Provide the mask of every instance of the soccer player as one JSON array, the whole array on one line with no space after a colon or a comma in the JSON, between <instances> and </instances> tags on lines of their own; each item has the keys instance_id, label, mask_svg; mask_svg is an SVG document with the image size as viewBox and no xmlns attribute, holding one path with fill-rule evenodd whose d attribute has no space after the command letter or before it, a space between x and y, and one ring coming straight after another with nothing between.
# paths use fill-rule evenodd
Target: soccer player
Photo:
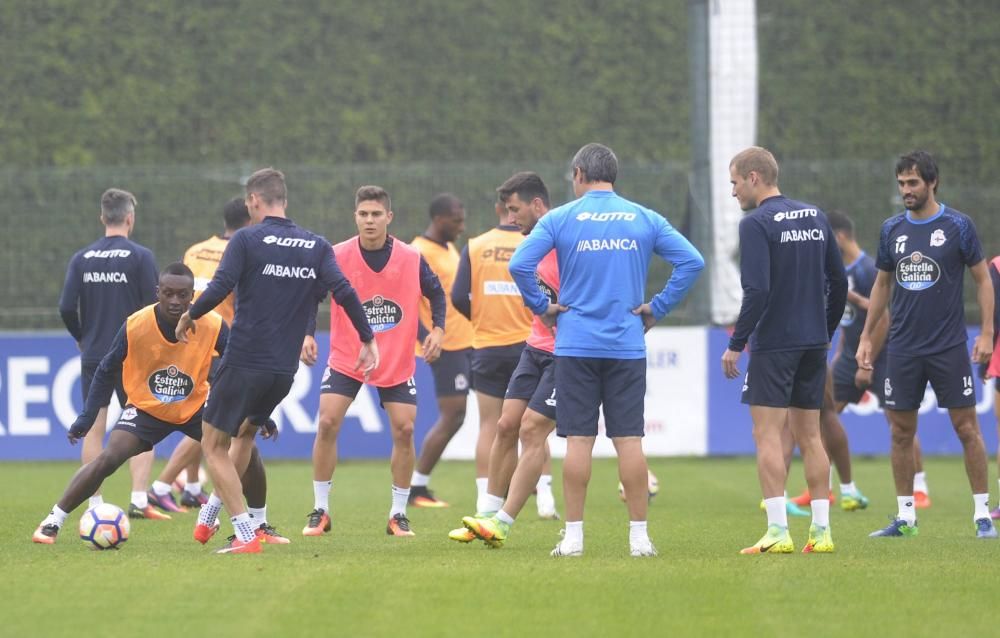
<instances>
[{"instance_id":1,"label":"soccer player","mask_svg":"<svg viewBox=\"0 0 1000 638\"><path fill-rule=\"evenodd\" d=\"M199 479L201 452L200 442L187 436L178 444L164 468L152 486L149 496L150 502L166 511L184 511L183 507L199 507L207 502L208 498L203 492ZM183 263L191 269L195 277L195 300L204 290L217 269L229 239L236 231L250 224L250 216L243 198L237 196L223 206L224 229L222 235L215 235L206 240L193 245L184 254ZM234 296L232 292L215 310L230 326L234 317ZM187 476L178 506L171 491L171 486L182 470L186 470ZM217 357L213 362L213 372L219 361Z\"/></svg>"},{"instance_id":2,"label":"soccer player","mask_svg":"<svg viewBox=\"0 0 1000 638\"><path fill-rule=\"evenodd\" d=\"M759 476L767 514L768 530L758 542L740 552L744 554L791 553L795 549L787 525L785 486L787 470L782 450L782 436L787 426L800 448L812 501L812 523L803 553L835 551L829 521L829 461L821 441L819 412L823 402L827 372L826 353L845 308L848 286L843 262L825 214L813 206L784 197L778 189L778 165L770 151L752 146L737 154L730 162L731 189L742 210L749 212L739 223L743 301L735 329L721 362L724 375L731 380L740 375L737 365L748 340L752 352L742 390L742 402L750 405Z\"/></svg>"},{"instance_id":3,"label":"soccer player","mask_svg":"<svg viewBox=\"0 0 1000 638\"><path fill-rule=\"evenodd\" d=\"M479 410L480 426L475 455L477 495L477 512L495 512L502 503L516 460L516 449L509 449L501 459L493 457L495 439L505 393L531 330L531 314L524 306L508 269L509 260L524 238L517 226L512 223L503 201L498 198L495 204L498 226L470 240L462 252L459 268L451 292L452 303L456 309L471 320L473 327L473 382ZM490 472L503 479L497 485L490 485Z\"/></svg>"},{"instance_id":4,"label":"soccer player","mask_svg":"<svg viewBox=\"0 0 1000 638\"><path fill-rule=\"evenodd\" d=\"M379 351L385 352L377 372L358 369L354 359L358 344L347 334L351 322L344 310L334 309L331 315L331 343L327 369L322 379L317 432L313 449L313 475L314 507L303 530L304 536L320 536L331 528L329 498L337 457L337 439L345 414L365 382L377 387L381 403L389 418L393 444L390 462L392 480L390 509L386 533L393 536L413 536L406 510L415 460L413 430L416 417L417 392L413 379L415 367L414 344L417 336L421 295L427 298L431 306L432 328L422 344L424 358L432 364L440 354L446 319L446 299L439 280L416 249L388 234L388 227L393 218L389 194L379 186L363 186L356 191L354 215L359 234L333 247L337 260L361 297ZM308 334L303 343L303 353L315 353L315 340Z\"/></svg>"},{"instance_id":5,"label":"soccer player","mask_svg":"<svg viewBox=\"0 0 1000 638\"><path fill-rule=\"evenodd\" d=\"M869 371L874 368L873 333L892 299L884 401L892 433L891 456L899 512L887 526L870 534L879 537L915 536L918 530L914 504L914 482L913 439L917 429L918 409L929 380L941 408L946 408L964 451L965 468L973 493L974 508L973 519L977 538L997 538L997 533L989 514L988 471L985 448L975 410L976 398L968 350L962 290L965 267L973 274L981 313L981 331L974 343L970 359L980 364L989 360L993 349L994 292L975 227L971 218L935 200L940 177L935 159L928 152L916 151L899 158L895 172L905 211L886 220L882 226L876 264L879 271L872 289L868 314L857 351L858 366Z\"/></svg>"},{"instance_id":6,"label":"soccer player","mask_svg":"<svg viewBox=\"0 0 1000 638\"><path fill-rule=\"evenodd\" d=\"M980 372L984 383L989 379L994 379L994 411L997 422L998 432L1000 432L1000 381L995 381L1000 375L1000 343L996 343L1000 338L1000 314L996 310L1000 303L1000 257L994 257L989 264L989 271L994 291L994 348L989 363L984 365L986 369ZM996 509L991 510L990 515L993 520L1000 519L1000 505ZM999 470L1000 468L1000 449L998 449L997 460Z\"/></svg>"},{"instance_id":7,"label":"soccer player","mask_svg":"<svg viewBox=\"0 0 1000 638\"><path fill-rule=\"evenodd\" d=\"M442 342L441 354L430 366L433 374L439 414L438 419L425 436L411 481L409 504L419 507L439 508L448 506L447 502L436 498L429 488L430 476L445 448L464 422L471 377L471 367L473 328L468 319L456 310L450 300L449 292L452 288L460 259L460 255L453 242L464 232L466 213L463 203L453 194L443 193L433 197L429 207L430 222L423 234L412 241L411 245L417 249L439 279L446 296L447 310L445 323L447 327ZM430 303L422 298L420 308L420 323L418 327L418 340L422 345L432 321ZM422 346L417 345L417 356L423 355Z\"/></svg>"},{"instance_id":8,"label":"soccer player","mask_svg":"<svg viewBox=\"0 0 1000 638\"><path fill-rule=\"evenodd\" d=\"M541 218L513 256L509 267L527 306L548 326L558 325L554 352L557 434L568 439L563 471L566 522L565 535L550 554L554 556L582 556L584 504L598 426L599 408L603 405L606 433L612 440L618 455L619 477L625 488L630 521L629 542L632 557L657 555L647 531L647 464L642 448L646 371L644 333L681 301L705 263L699 252L658 213L618 196L613 189L618 170L618 159L609 147L592 143L581 148L571 162L574 191L579 199L554 209ZM642 303L648 267L653 252L674 266L666 287L648 303ZM543 258L555 248L560 280L559 302L555 305L539 288L535 273Z\"/></svg>"},{"instance_id":9,"label":"soccer player","mask_svg":"<svg viewBox=\"0 0 1000 638\"><path fill-rule=\"evenodd\" d=\"M213 277L203 293L178 322L176 333L180 341L186 341L195 321L223 301L229 293L236 289L236 313L227 348L204 411L202 448L217 498L230 514L236 535L219 553L260 553L260 540L242 499L240 474L251 460L254 434L291 388L308 320L315 312L317 291L329 291L347 314L362 343L355 367L369 373L378 367L378 349L358 296L337 265L331 245L321 237L296 225L286 217L287 193L284 175L271 167L254 172L246 183L246 202L253 224L233 234ZM222 506L211 500L202 507L193 536L202 543L207 542L218 528L213 525ZM228 453L235 436L242 442L233 446L234 459Z\"/></svg>"},{"instance_id":10,"label":"soccer player","mask_svg":"<svg viewBox=\"0 0 1000 638\"><path fill-rule=\"evenodd\" d=\"M536 315L533 319L531 333L507 388L493 448L507 447L515 450L520 439L522 451L509 482L506 498L494 514L479 514L462 518L464 529L454 531L448 536L463 543L477 537L495 548L501 546L507 538L514 521L542 477L545 464L549 461L547 438L556 426L556 398L554 368L555 335ZM542 179L534 172L518 172L504 182L496 191L523 235L528 235L539 221L549 210L549 193ZM556 254L552 249L539 263L536 275L538 287L551 304L558 304L559 276ZM494 474L497 469L491 463L490 484L495 483ZM506 450L491 455L493 459L504 458ZM557 517L552 501L552 518Z\"/></svg>"},{"instance_id":11,"label":"soccer player","mask_svg":"<svg viewBox=\"0 0 1000 638\"><path fill-rule=\"evenodd\" d=\"M174 262L162 271L156 288L157 302L130 315L114 337L107 353L95 371L84 410L70 428L67 439L73 444L85 437L94 425L120 379L130 400L110 435L107 447L93 460L87 463L74 475L62 497L35 531L32 540L37 543L53 544L68 515L100 487L103 481L128 459L147 451L174 432L179 431L196 440L201 437L201 420L203 404L208 392L208 376L214 355L223 353L228 339L228 328L218 315L211 313L197 320L198 331L187 344L179 343L175 335L176 324L191 302L195 277L185 265ZM257 456L252 468L263 470Z\"/></svg>"},{"instance_id":12,"label":"soccer player","mask_svg":"<svg viewBox=\"0 0 1000 638\"><path fill-rule=\"evenodd\" d=\"M111 187L101 195L101 221L105 228L105 236L75 254L69 264L59 306L61 318L81 350L81 388L85 402L98 365L111 346L116 330L131 313L156 301L157 270L152 251L128 239L135 226L136 197L127 191ZM131 460L132 492L128 513L131 518L170 519L149 505L146 488L151 474L153 455L150 451ZM95 425L84 439L81 451L82 464L90 463L100 454L106 430L107 408L107 403L95 415ZM117 380L115 387L120 405L125 405L127 401L121 382ZM104 501L98 493L90 498L91 507Z\"/></svg>"}]
</instances>

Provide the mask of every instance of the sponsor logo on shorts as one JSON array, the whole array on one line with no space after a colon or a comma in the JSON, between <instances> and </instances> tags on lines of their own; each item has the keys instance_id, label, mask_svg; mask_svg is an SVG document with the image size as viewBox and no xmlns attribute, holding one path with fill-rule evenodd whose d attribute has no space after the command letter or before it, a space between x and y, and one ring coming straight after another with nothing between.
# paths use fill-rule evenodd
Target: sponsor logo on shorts
<instances>
[{"instance_id":1,"label":"sponsor logo on shorts","mask_svg":"<svg viewBox=\"0 0 1000 638\"><path fill-rule=\"evenodd\" d=\"M610 239L584 239L579 241L576 248L577 252L614 251L638 251L638 246L636 240L629 238L614 238Z\"/></svg>"},{"instance_id":2,"label":"sponsor logo on shorts","mask_svg":"<svg viewBox=\"0 0 1000 638\"><path fill-rule=\"evenodd\" d=\"M520 296L520 293L515 283L506 281L484 281L483 286L483 291L485 295L496 296Z\"/></svg>"},{"instance_id":3,"label":"sponsor logo on shorts","mask_svg":"<svg viewBox=\"0 0 1000 638\"><path fill-rule=\"evenodd\" d=\"M408 387L408 392L411 396L415 396L417 393L414 377L410 377L406 382Z\"/></svg>"},{"instance_id":4,"label":"sponsor logo on shorts","mask_svg":"<svg viewBox=\"0 0 1000 638\"><path fill-rule=\"evenodd\" d=\"M388 331L400 324L403 318L403 311L401 306L390 299L386 299L380 295L376 295L370 300L364 302L363 305L369 324L373 332L378 333Z\"/></svg>"},{"instance_id":5,"label":"sponsor logo on shorts","mask_svg":"<svg viewBox=\"0 0 1000 638\"><path fill-rule=\"evenodd\" d=\"M550 407L556 407L557 403L556 398L556 390L554 387L552 393L549 398L545 400L545 404Z\"/></svg>"},{"instance_id":6,"label":"sponsor logo on shorts","mask_svg":"<svg viewBox=\"0 0 1000 638\"><path fill-rule=\"evenodd\" d=\"M943 245L946 241L946 237L942 229L937 229L933 231L930 237L930 247L938 247Z\"/></svg>"},{"instance_id":7,"label":"sponsor logo on shorts","mask_svg":"<svg viewBox=\"0 0 1000 638\"><path fill-rule=\"evenodd\" d=\"M127 257L131 254L131 250L119 249L114 249L110 250L90 250L83 254L83 259L100 258L104 259L109 258L123 258Z\"/></svg>"},{"instance_id":8,"label":"sponsor logo on shorts","mask_svg":"<svg viewBox=\"0 0 1000 638\"><path fill-rule=\"evenodd\" d=\"M741 392L747 392L749 387L748 383L749 379L749 374L748 372L745 376L744 381Z\"/></svg>"},{"instance_id":9,"label":"sponsor logo on shorts","mask_svg":"<svg viewBox=\"0 0 1000 638\"><path fill-rule=\"evenodd\" d=\"M780 243L814 241L821 241L825 240L825 234L823 230L819 229L794 229L781 232Z\"/></svg>"},{"instance_id":10,"label":"sponsor logo on shorts","mask_svg":"<svg viewBox=\"0 0 1000 638\"><path fill-rule=\"evenodd\" d=\"M809 217L817 217L817 209L800 209L802 210L784 211L776 213L773 218L775 222L779 222L792 220L803 219Z\"/></svg>"},{"instance_id":11,"label":"sponsor logo on shorts","mask_svg":"<svg viewBox=\"0 0 1000 638\"><path fill-rule=\"evenodd\" d=\"M277 237L273 235L269 235L263 238L263 243L270 245L275 245L285 247L289 247L310 249L314 247L317 241L290 237Z\"/></svg>"},{"instance_id":12,"label":"sponsor logo on shorts","mask_svg":"<svg viewBox=\"0 0 1000 638\"><path fill-rule=\"evenodd\" d=\"M464 373L460 373L455 376L454 382L454 386L455 390L463 391L469 389L469 382L467 377Z\"/></svg>"},{"instance_id":13,"label":"sponsor logo on shorts","mask_svg":"<svg viewBox=\"0 0 1000 638\"><path fill-rule=\"evenodd\" d=\"M83 272L83 283L129 283L126 274L122 272Z\"/></svg>"},{"instance_id":14,"label":"sponsor logo on shorts","mask_svg":"<svg viewBox=\"0 0 1000 638\"><path fill-rule=\"evenodd\" d=\"M964 396L968 396L972 395L974 391L973 384L972 376L966 375L968 376L963 376L963 385L964 389L962 394Z\"/></svg>"},{"instance_id":15,"label":"sponsor logo on shorts","mask_svg":"<svg viewBox=\"0 0 1000 638\"><path fill-rule=\"evenodd\" d=\"M311 279L317 279L315 271L312 267L289 266L278 264L265 264L261 274L275 277L284 278Z\"/></svg>"},{"instance_id":16,"label":"sponsor logo on shorts","mask_svg":"<svg viewBox=\"0 0 1000 638\"><path fill-rule=\"evenodd\" d=\"M891 384L890 379L887 377L884 382L884 394L887 399L892 395L893 390ZM890 401L885 401L888 403Z\"/></svg>"},{"instance_id":17,"label":"sponsor logo on shorts","mask_svg":"<svg viewBox=\"0 0 1000 638\"><path fill-rule=\"evenodd\" d=\"M899 285L907 290L920 291L930 288L940 279L941 270L936 261L918 251L914 251L909 256L899 260L896 266L896 278Z\"/></svg>"},{"instance_id":18,"label":"sponsor logo on shorts","mask_svg":"<svg viewBox=\"0 0 1000 638\"><path fill-rule=\"evenodd\" d=\"M129 407L122 411L119 421L130 421L135 419L137 415L137 409L134 407Z\"/></svg>"},{"instance_id":19,"label":"sponsor logo on shorts","mask_svg":"<svg viewBox=\"0 0 1000 638\"><path fill-rule=\"evenodd\" d=\"M148 386L150 391L156 399L163 403L172 403L184 400L191 394L194 388L194 382L192 378L181 371L175 366L171 365L167 368L155 371L148 379Z\"/></svg>"},{"instance_id":20,"label":"sponsor logo on shorts","mask_svg":"<svg viewBox=\"0 0 1000 638\"><path fill-rule=\"evenodd\" d=\"M601 213L581 212L576 217L577 221L607 222L612 221L626 221L630 222L636 220L637 213L621 212L605 212Z\"/></svg>"}]
</instances>

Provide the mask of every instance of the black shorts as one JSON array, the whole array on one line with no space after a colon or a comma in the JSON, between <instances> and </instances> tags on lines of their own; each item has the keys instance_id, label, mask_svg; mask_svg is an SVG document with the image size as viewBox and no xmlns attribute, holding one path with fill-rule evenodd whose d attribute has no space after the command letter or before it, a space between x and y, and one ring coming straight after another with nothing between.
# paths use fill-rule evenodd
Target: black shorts
<instances>
[{"instance_id":1,"label":"black shorts","mask_svg":"<svg viewBox=\"0 0 1000 638\"><path fill-rule=\"evenodd\" d=\"M559 399L557 407L557 433L559 437L576 436L597 436L599 408L603 405L606 435L610 438L644 435L644 408L646 384L646 359L624 359L590 358L556 356L555 361L555 388Z\"/></svg>"},{"instance_id":2,"label":"black shorts","mask_svg":"<svg viewBox=\"0 0 1000 638\"><path fill-rule=\"evenodd\" d=\"M884 406L884 384L886 373L885 357L878 358L873 373L871 386L864 390L858 388L855 383L855 375L858 369L857 361L854 357L843 355L834 360L832 371L833 383L833 394L835 401L853 404L859 403L866 392L871 392L876 398L880 406Z\"/></svg>"},{"instance_id":3,"label":"black shorts","mask_svg":"<svg viewBox=\"0 0 1000 638\"><path fill-rule=\"evenodd\" d=\"M328 367L324 373L321 383L320 394L337 394L354 399L364 383ZM392 403L399 403L413 405L417 405L417 390L413 377L402 383L388 387L377 387L381 404Z\"/></svg>"},{"instance_id":4,"label":"black shorts","mask_svg":"<svg viewBox=\"0 0 1000 638\"><path fill-rule=\"evenodd\" d=\"M528 346L522 352L519 363L512 376L506 392L505 399L513 399L526 400L529 408L551 420L556 420L556 405L554 355L539 349Z\"/></svg>"},{"instance_id":5,"label":"black shorts","mask_svg":"<svg viewBox=\"0 0 1000 638\"><path fill-rule=\"evenodd\" d=\"M437 397L454 396L462 396L467 395L470 387L472 352L472 348L452 351L442 350L440 357L429 365L433 375L435 386L435 393Z\"/></svg>"},{"instance_id":6,"label":"black shorts","mask_svg":"<svg viewBox=\"0 0 1000 638\"><path fill-rule=\"evenodd\" d=\"M244 420L248 418L255 423L260 423L267 419L288 393L294 379L293 374L281 374L240 368L222 364L219 368L210 389L209 395L205 405L203 421L212 426L233 436L237 435Z\"/></svg>"},{"instance_id":7,"label":"black shorts","mask_svg":"<svg viewBox=\"0 0 1000 638\"><path fill-rule=\"evenodd\" d=\"M472 367L473 377L473 387L476 391L492 397L503 398L514 371L518 365L525 343L478 349L473 351Z\"/></svg>"},{"instance_id":8,"label":"black shorts","mask_svg":"<svg viewBox=\"0 0 1000 638\"><path fill-rule=\"evenodd\" d=\"M81 361L81 387L84 404L86 404L87 397L98 367L100 362L89 362ZM120 370L115 376L114 384L115 392L119 401L119 405L124 406L128 403Z\"/></svg>"},{"instance_id":9,"label":"black shorts","mask_svg":"<svg viewBox=\"0 0 1000 638\"><path fill-rule=\"evenodd\" d=\"M917 357L894 355L890 352L888 358L886 379L884 384L886 409L903 411L916 410L920 405L929 381L937 397L938 407L949 409L976 406L975 382L972 373L970 356L964 343L938 353Z\"/></svg>"},{"instance_id":10,"label":"black shorts","mask_svg":"<svg viewBox=\"0 0 1000 638\"><path fill-rule=\"evenodd\" d=\"M805 350L756 352L751 354L742 393L742 403L757 406L785 408L790 407L802 409L822 409L827 371L826 348Z\"/></svg>"},{"instance_id":11,"label":"black shorts","mask_svg":"<svg viewBox=\"0 0 1000 638\"><path fill-rule=\"evenodd\" d=\"M185 423L179 425L163 421L128 404L122 412L112 431L119 430L133 434L146 444L146 449L150 450L165 438L175 432L181 432L192 439L200 441L202 437L202 410L200 410Z\"/></svg>"}]
</instances>

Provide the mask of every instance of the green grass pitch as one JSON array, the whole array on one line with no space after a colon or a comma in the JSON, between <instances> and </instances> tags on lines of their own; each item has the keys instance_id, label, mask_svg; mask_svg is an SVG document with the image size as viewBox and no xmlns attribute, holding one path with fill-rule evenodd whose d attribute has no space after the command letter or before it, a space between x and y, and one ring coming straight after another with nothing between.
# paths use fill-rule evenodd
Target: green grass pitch
<instances>
[{"instance_id":1,"label":"green grass pitch","mask_svg":"<svg viewBox=\"0 0 1000 638\"><path fill-rule=\"evenodd\" d=\"M387 462L343 462L337 470L332 497L333 532L319 539L299 535L312 502L310 467L302 462L269 462L269 520L293 540L290 546L269 546L259 556L218 556L211 553L232 530L228 522L206 548L191 540L194 512L164 522L134 521L131 538L121 551L91 552L75 536L81 509L72 514L55 547L31 544L31 532L61 492L76 466L68 463L0 463L0 566L3 572L0 636L335 636L877 636L989 635L996 624L996 602L1000 593L1000 542L974 539L971 498L960 458L929 458L927 468L934 506L920 512L920 536L912 539L868 539L867 533L884 525L896 508L887 458L855 460L855 480L873 502L868 511L845 513L835 506L831 516L837 552L832 555L740 556L737 550L756 541L765 529L753 459L654 459L651 465L660 478L661 492L650 508L650 533L661 554L652 560L628 557L626 511L617 496L614 461L596 461L587 505L585 555L578 559L550 559L560 523L537 520L531 500L504 548L490 551L482 544L458 545L445 537L475 505L470 463L443 463L435 473L431 489L453 504L450 509L409 511L417 537L397 540L383 533L390 499ZM104 485L106 501L127 505L127 472L121 470ZM797 551L805 541L808 519L789 520ZM803 485L801 465L794 465L790 482L793 493ZM556 471L557 503L561 489Z\"/></svg>"}]
</instances>

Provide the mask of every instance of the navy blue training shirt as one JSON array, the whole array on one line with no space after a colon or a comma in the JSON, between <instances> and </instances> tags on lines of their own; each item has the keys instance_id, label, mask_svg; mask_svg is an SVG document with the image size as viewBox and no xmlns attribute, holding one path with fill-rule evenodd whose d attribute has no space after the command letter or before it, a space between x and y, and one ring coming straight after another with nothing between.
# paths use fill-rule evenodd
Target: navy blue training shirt
<instances>
[{"instance_id":1,"label":"navy blue training shirt","mask_svg":"<svg viewBox=\"0 0 1000 638\"><path fill-rule=\"evenodd\" d=\"M848 302L840 322L841 330L842 355L854 359L860 342L860 336L867 318L867 310ZM852 263L846 266L846 272L848 279L848 288L863 297L870 298L872 289L877 274L874 259L865 252L861 252L857 259ZM885 349L880 355L884 355Z\"/></svg>"},{"instance_id":2,"label":"navy blue training shirt","mask_svg":"<svg viewBox=\"0 0 1000 638\"><path fill-rule=\"evenodd\" d=\"M890 312L891 324L887 348L892 355L921 356L937 353L967 341L962 294L965 268L976 265L984 259L974 222L964 214L941 204L938 213L925 220L913 220L908 211L889 218L882 225L876 266L881 270L891 273L894 282Z\"/></svg>"},{"instance_id":3,"label":"navy blue training shirt","mask_svg":"<svg viewBox=\"0 0 1000 638\"><path fill-rule=\"evenodd\" d=\"M99 363L111 346L116 332L128 316L139 309L155 302L158 279L157 267L152 253L149 249L122 236L103 237L76 253L69 262L59 305L60 314L69 332L80 345L82 362Z\"/></svg>"},{"instance_id":4,"label":"navy blue training shirt","mask_svg":"<svg viewBox=\"0 0 1000 638\"><path fill-rule=\"evenodd\" d=\"M778 195L765 199L758 208L746 215L739 224L741 281L743 289L742 307L729 345L730 350L741 352L749 339L751 352L800 350L827 347L844 311L848 288L845 270L840 252L825 214L814 206Z\"/></svg>"},{"instance_id":5,"label":"navy blue training shirt","mask_svg":"<svg viewBox=\"0 0 1000 638\"><path fill-rule=\"evenodd\" d=\"M298 226L287 218L267 217L261 223L241 229L232 236L212 280L190 309L191 318L197 319L220 303L232 290L236 290L236 310L223 365L282 374L295 374L308 320L314 314L317 301L317 285L332 292L336 302L344 308L363 342L367 342L374 338L357 294L336 263L332 247L326 239Z\"/></svg>"}]
</instances>

